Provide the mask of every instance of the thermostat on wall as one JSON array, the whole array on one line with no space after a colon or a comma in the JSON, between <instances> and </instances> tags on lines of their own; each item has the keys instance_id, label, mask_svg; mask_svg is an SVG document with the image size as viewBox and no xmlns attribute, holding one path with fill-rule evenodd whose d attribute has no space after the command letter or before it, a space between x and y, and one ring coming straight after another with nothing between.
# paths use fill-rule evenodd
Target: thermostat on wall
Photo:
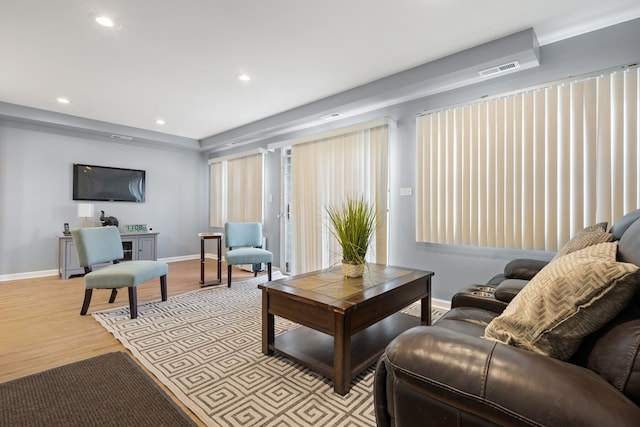
<instances>
[{"instance_id":1,"label":"thermostat on wall","mask_svg":"<svg viewBox=\"0 0 640 427\"><path fill-rule=\"evenodd\" d=\"M124 231L125 233L134 232L147 232L147 224L133 224L131 225L124 225Z\"/></svg>"}]
</instances>

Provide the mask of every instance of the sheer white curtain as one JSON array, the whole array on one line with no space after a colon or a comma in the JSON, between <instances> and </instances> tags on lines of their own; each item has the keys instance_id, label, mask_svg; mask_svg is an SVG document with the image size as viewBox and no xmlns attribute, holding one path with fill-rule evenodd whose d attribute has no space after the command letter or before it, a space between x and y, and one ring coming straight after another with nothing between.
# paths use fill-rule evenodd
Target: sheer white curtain
<instances>
[{"instance_id":1,"label":"sheer white curtain","mask_svg":"<svg viewBox=\"0 0 640 427\"><path fill-rule=\"evenodd\" d=\"M232 159L213 161L210 166L210 227L222 227L227 222L263 222L263 185L264 155L260 153Z\"/></svg>"},{"instance_id":2,"label":"sheer white curtain","mask_svg":"<svg viewBox=\"0 0 640 427\"><path fill-rule=\"evenodd\" d=\"M375 205L379 224L366 260L386 264L388 169L388 153L389 125L384 125L292 146L292 200L291 207L293 236L292 271L297 274L329 267L340 262L340 249L329 230L325 209L328 204L341 203L346 197L364 195L366 199Z\"/></svg>"},{"instance_id":3,"label":"sheer white curtain","mask_svg":"<svg viewBox=\"0 0 640 427\"><path fill-rule=\"evenodd\" d=\"M545 250L556 250L581 228L599 221L611 221L640 206L638 167L640 163L640 120L639 69L627 70L515 94L422 116L417 119L417 241L453 244Z\"/></svg>"}]
</instances>

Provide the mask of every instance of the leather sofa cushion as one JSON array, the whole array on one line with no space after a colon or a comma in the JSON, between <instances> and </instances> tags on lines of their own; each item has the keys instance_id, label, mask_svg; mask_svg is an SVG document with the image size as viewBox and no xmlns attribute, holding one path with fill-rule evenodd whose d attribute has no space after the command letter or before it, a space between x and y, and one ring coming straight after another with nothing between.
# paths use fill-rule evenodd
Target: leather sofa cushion
<instances>
[{"instance_id":1,"label":"leather sofa cushion","mask_svg":"<svg viewBox=\"0 0 640 427\"><path fill-rule=\"evenodd\" d=\"M617 240L621 239L626 232L629 227L640 218L640 209L633 211L628 213L621 218L616 221L611 227L610 232L614 235Z\"/></svg>"},{"instance_id":2,"label":"leather sofa cushion","mask_svg":"<svg viewBox=\"0 0 640 427\"><path fill-rule=\"evenodd\" d=\"M375 372L375 397L376 417L379 426L462 426L466 427L511 426L637 426L640 419L640 408L601 377L582 367L483 339L436 325L413 327L393 340L386 349Z\"/></svg>"},{"instance_id":3,"label":"leather sofa cushion","mask_svg":"<svg viewBox=\"0 0 640 427\"><path fill-rule=\"evenodd\" d=\"M640 406L640 319L636 319L614 327L610 331L597 341L589 359L588 368L598 373L633 401L636 405Z\"/></svg>"},{"instance_id":4,"label":"leather sofa cushion","mask_svg":"<svg viewBox=\"0 0 640 427\"><path fill-rule=\"evenodd\" d=\"M637 405L640 406L640 287L633 302L613 321L597 332L586 338L571 362L590 369L602 377L624 394Z\"/></svg>"},{"instance_id":5,"label":"leather sofa cushion","mask_svg":"<svg viewBox=\"0 0 640 427\"><path fill-rule=\"evenodd\" d=\"M494 312L474 307L459 307L452 309L435 322L435 325L466 334L467 335L478 337L483 335L486 327L498 314Z\"/></svg>"},{"instance_id":6,"label":"leather sofa cushion","mask_svg":"<svg viewBox=\"0 0 640 427\"><path fill-rule=\"evenodd\" d=\"M624 234L621 238L618 244L618 261L633 263L640 266L640 219L627 228Z\"/></svg>"},{"instance_id":7,"label":"leather sofa cushion","mask_svg":"<svg viewBox=\"0 0 640 427\"><path fill-rule=\"evenodd\" d=\"M484 337L531 351L564 360L572 356L584 337L599 329L611 320L629 303L635 292L637 283L640 279L640 267L633 264L616 262L617 242L598 244L564 256L551 263L535 276L512 301L501 315L494 319L486 328Z\"/></svg>"}]
</instances>

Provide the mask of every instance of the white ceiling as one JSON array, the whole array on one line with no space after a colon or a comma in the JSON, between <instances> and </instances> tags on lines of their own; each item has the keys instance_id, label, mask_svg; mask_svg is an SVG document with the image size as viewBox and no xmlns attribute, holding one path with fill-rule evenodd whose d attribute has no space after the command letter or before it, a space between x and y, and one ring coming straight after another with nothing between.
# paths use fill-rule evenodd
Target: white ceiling
<instances>
[{"instance_id":1,"label":"white ceiling","mask_svg":"<svg viewBox=\"0 0 640 427\"><path fill-rule=\"evenodd\" d=\"M533 26L541 45L627 20L640 17L640 0L321 0L0 0L0 102L20 105L185 137L201 139L277 114ZM96 25L91 16L106 14L116 19L120 29L109 29ZM239 73L247 73L253 78L248 83L237 80ZM55 101L62 95L72 102L63 106ZM161 117L167 124L154 123Z\"/></svg>"}]
</instances>

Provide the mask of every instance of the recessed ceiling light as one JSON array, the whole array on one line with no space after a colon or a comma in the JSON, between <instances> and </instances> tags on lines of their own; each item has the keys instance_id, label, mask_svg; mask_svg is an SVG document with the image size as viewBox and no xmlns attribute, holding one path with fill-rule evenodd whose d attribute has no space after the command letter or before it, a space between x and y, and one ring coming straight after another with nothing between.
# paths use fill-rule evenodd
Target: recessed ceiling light
<instances>
[{"instance_id":1,"label":"recessed ceiling light","mask_svg":"<svg viewBox=\"0 0 640 427\"><path fill-rule=\"evenodd\" d=\"M58 103L63 104L69 104L70 102L71 101L67 98L63 97L58 97L57 100Z\"/></svg>"},{"instance_id":2,"label":"recessed ceiling light","mask_svg":"<svg viewBox=\"0 0 640 427\"><path fill-rule=\"evenodd\" d=\"M106 16L99 16L95 18L95 19L97 23L105 27L112 27L115 25L114 21L110 18Z\"/></svg>"},{"instance_id":3,"label":"recessed ceiling light","mask_svg":"<svg viewBox=\"0 0 640 427\"><path fill-rule=\"evenodd\" d=\"M165 120L161 119L156 119L155 123L159 125L163 125L165 124Z\"/></svg>"},{"instance_id":4,"label":"recessed ceiling light","mask_svg":"<svg viewBox=\"0 0 640 427\"><path fill-rule=\"evenodd\" d=\"M240 74L239 76L238 74L238 79L242 81L250 81L251 79L251 77L249 75L245 74Z\"/></svg>"}]
</instances>

